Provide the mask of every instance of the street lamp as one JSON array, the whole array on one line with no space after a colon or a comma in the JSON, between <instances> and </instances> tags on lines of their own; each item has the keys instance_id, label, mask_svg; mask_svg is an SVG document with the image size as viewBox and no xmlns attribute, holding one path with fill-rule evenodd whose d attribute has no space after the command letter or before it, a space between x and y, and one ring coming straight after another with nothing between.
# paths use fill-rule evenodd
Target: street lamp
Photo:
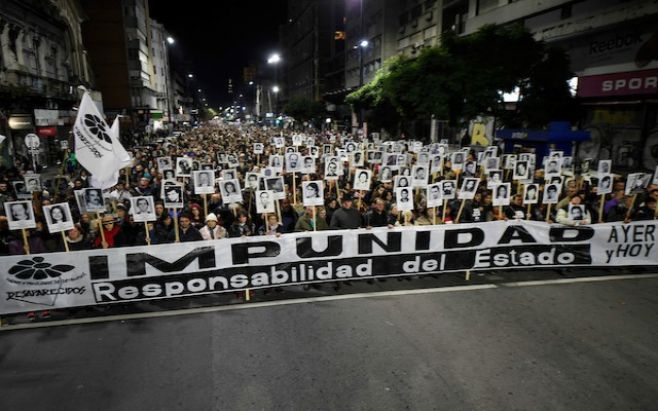
<instances>
[{"instance_id":1,"label":"street lamp","mask_svg":"<svg viewBox=\"0 0 658 411\"><path fill-rule=\"evenodd\" d=\"M190 73L186 76L189 78L193 78L195 76L191 73Z\"/></svg>"},{"instance_id":2,"label":"street lamp","mask_svg":"<svg viewBox=\"0 0 658 411\"><path fill-rule=\"evenodd\" d=\"M173 37L169 36L167 36L166 40L168 44L173 45L175 43L175 39Z\"/></svg>"},{"instance_id":3,"label":"street lamp","mask_svg":"<svg viewBox=\"0 0 658 411\"><path fill-rule=\"evenodd\" d=\"M364 39L362 40L361 40L359 44L361 48L367 48L369 44L368 40Z\"/></svg>"},{"instance_id":4,"label":"street lamp","mask_svg":"<svg viewBox=\"0 0 658 411\"><path fill-rule=\"evenodd\" d=\"M272 64L274 65L278 64L281 60L281 58L279 54L278 53L274 53L270 55L267 61L268 64Z\"/></svg>"},{"instance_id":5,"label":"street lamp","mask_svg":"<svg viewBox=\"0 0 658 411\"><path fill-rule=\"evenodd\" d=\"M275 85L275 86L272 87L272 91L276 94L277 93L279 93L280 89L279 87Z\"/></svg>"}]
</instances>

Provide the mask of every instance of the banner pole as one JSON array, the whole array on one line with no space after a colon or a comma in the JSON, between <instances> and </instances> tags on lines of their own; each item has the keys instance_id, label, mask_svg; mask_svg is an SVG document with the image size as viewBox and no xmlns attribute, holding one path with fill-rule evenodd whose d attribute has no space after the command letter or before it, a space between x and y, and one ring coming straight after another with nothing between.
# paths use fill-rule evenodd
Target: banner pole
<instances>
[{"instance_id":1,"label":"banner pole","mask_svg":"<svg viewBox=\"0 0 658 411\"><path fill-rule=\"evenodd\" d=\"M145 220L144 224L145 232L145 236L147 243L147 245L151 245L150 233L149 232L148 224Z\"/></svg>"},{"instance_id":2,"label":"banner pole","mask_svg":"<svg viewBox=\"0 0 658 411\"><path fill-rule=\"evenodd\" d=\"M176 209L172 209L170 210L174 211L174 220L175 238L175 243L179 243L180 242L180 238L178 224L178 215L174 210Z\"/></svg>"},{"instance_id":3,"label":"banner pole","mask_svg":"<svg viewBox=\"0 0 658 411\"><path fill-rule=\"evenodd\" d=\"M459 223L460 218L463 211L463 210L465 203L466 200L464 199L462 199L458 212L457 217L456 215L455 223Z\"/></svg>"},{"instance_id":4,"label":"banner pole","mask_svg":"<svg viewBox=\"0 0 658 411\"><path fill-rule=\"evenodd\" d=\"M68 254L69 250L70 252L69 248L68 243L66 239L66 236L64 231L61 231L61 234L64 245L65 250Z\"/></svg>"},{"instance_id":5,"label":"banner pole","mask_svg":"<svg viewBox=\"0 0 658 411\"><path fill-rule=\"evenodd\" d=\"M27 230L25 229L21 229L22 233L22 236L24 244L24 249L26 253L26 255L30 255L30 248L28 240Z\"/></svg>"},{"instance_id":6,"label":"banner pole","mask_svg":"<svg viewBox=\"0 0 658 411\"><path fill-rule=\"evenodd\" d=\"M603 223L604 221L603 215L605 199L605 194L601 194L600 198L599 211L599 223ZM658 208L657 206L657 210L658 212Z\"/></svg>"},{"instance_id":7,"label":"banner pole","mask_svg":"<svg viewBox=\"0 0 658 411\"><path fill-rule=\"evenodd\" d=\"M551 209L551 203L549 203L548 206L546 214L546 223L549 223L550 219Z\"/></svg>"},{"instance_id":8,"label":"banner pole","mask_svg":"<svg viewBox=\"0 0 658 411\"><path fill-rule=\"evenodd\" d=\"M99 229L101 236L102 242L105 243L106 241L104 232L104 228L101 217L99 212L96 213L97 217L97 220L99 225Z\"/></svg>"}]
</instances>

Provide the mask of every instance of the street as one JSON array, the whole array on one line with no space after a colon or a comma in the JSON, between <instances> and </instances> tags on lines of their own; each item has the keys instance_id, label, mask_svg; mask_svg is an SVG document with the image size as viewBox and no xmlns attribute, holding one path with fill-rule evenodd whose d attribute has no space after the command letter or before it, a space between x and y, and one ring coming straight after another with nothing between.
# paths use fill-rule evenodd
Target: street
<instances>
[{"instance_id":1,"label":"street","mask_svg":"<svg viewBox=\"0 0 658 411\"><path fill-rule=\"evenodd\" d=\"M396 295L361 295L304 303L295 300L184 315L0 332L0 410L322 410L366 409L467 410L654 410L658 395L658 278L650 277L602 281L485 287L481 286L400 292Z\"/></svg>"}]
</instances>

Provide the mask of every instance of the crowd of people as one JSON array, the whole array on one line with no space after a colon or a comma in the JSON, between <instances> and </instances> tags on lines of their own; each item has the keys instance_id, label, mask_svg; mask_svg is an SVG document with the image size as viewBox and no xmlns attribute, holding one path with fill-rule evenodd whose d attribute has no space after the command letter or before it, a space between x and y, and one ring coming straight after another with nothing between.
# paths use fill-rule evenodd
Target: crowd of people
<instances>
[{"instance_id":1,"label":"crowd of people","mask_svg":"<svg viewBox=\"0 0 658 411\"><path fill-rule=\"evenodd\" d=\"M457 147L444 142L426 145L413 141L359 141L348 135L328 132L306 133L252 126L206 125L176 137L129 149L134 159L132 166L121 170L115 185L107 189L94 188L89 173L69 158L61 175L43 183L25 162L0 170L0 256L162 244L263 235L284 235L291 232L415 225L452 224L524 219L571 225L655 219L658 194L658 173L614 173L608 160L593 164L589 159L579 163L558 150L540 159L531 152L503 153L500 147ZM33 221L33 226L17 224L22 220Z\"/></svg>"}]
</instances>

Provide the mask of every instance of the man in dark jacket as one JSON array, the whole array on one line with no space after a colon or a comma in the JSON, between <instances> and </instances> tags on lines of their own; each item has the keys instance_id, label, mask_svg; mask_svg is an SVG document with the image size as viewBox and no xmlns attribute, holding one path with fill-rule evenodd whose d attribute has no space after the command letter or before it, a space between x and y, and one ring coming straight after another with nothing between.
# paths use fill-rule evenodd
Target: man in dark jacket
<instances>
[{"instance_id":1,"label":"man in dark jacket","mask_svg":"<svg viewBox=\"0 0 658 411\"><path fill-rule=\"evenodd\" d=\"M361 215L353 206L353 200L352 195L348 193L343 196L342 201L342 207L333 213L330 225L330 229L353 229L360 228L361 224Z\"/></svg>"},{"instance_id":2,"label":"man in dark jacket","mask_svg":"<svg viewBox=\"0 0 658 411\"><path fill-rule=\"evenodd\" d=\"M182 242L201 241L203 239L200 233L196 228L191 225L191 217L188 213L184 213L180 216L179 223L179 241ZM175 242L175 231L172 230L169 234L169 242Z\"/></svg>"},{"instance_id":3,"label":"man in dark jacket","mask_svg":"<svg viewBox=\"0 0 658 411\"><path fill-rule=\"evenodd\" d=\"M384 227L388 225L388 217L387 213L385 209L385 203L381 198L377 198L374 202L372 207L369 211L365 213L364 217L365 225L368 227Z\"/></svg>"}]
</instances>

